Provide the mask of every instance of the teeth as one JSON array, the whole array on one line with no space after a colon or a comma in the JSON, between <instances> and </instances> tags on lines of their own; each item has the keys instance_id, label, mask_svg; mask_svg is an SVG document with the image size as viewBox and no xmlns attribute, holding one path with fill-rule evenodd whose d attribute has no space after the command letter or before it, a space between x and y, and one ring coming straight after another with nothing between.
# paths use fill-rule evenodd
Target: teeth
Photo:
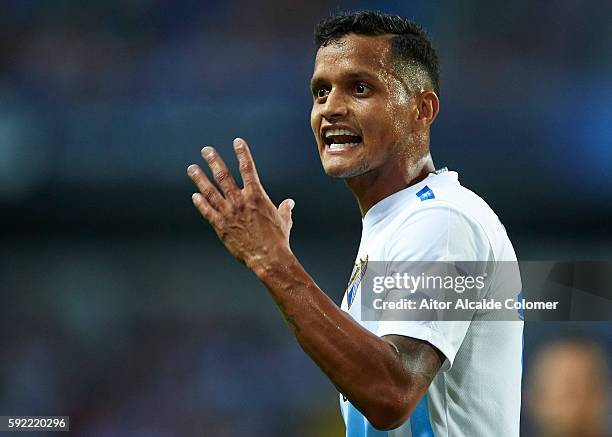
<instances>
[{"instance_id":1,"label":"teeth","mask_svg":"<svg viewBox=\"0 0 612 437\"><path fill-rule=\"evenodd\" d=\"M359 143L346 143L338 144L334 143L329 146L330 151L331 150L335 150L352 148L358 146Z\"/></svg>"},{"instance_id":2,"label":"teeth","mask_svg":"<svg viewBox=\"0 0 612 437\"><path fill-rule=\"evenodd\" d=\"M331 136L344 135L356 136L358 135L354 132L350 131L346 129L330 129L325 132L325 136L326 138Z\"/></svg>"}]
</instances>

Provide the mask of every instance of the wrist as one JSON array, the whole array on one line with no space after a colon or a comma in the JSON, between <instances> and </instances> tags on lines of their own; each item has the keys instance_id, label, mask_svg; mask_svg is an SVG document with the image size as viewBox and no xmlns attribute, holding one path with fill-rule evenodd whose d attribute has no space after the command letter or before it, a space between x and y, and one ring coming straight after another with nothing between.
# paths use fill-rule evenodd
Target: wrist
<instances>
[{"instance_id":1,"label":"wrist","mask_svg":"<svg viewBox=\"0 0 612 437\"><path fill-rule=\"evenodd\" d=\"M295 259L295 257L289 247L285 245L274 247L266 251L266 253L262 255L257 255L253 257L246 263L250 270L252 270L260 280L264 281L269 276L283 271L289 269Z\"/></svg>"}]
</instances>

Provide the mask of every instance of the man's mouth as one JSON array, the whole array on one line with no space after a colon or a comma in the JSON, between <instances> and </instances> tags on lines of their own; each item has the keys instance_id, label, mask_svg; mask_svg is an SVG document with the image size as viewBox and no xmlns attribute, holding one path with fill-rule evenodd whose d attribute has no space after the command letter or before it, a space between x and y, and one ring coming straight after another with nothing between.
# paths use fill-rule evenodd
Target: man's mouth
<instances>
[{"instance_id":1,"label":"man's mouth","mask_svg":"<svg viewBox=\"0 0 612 437\"><path fill-rule=\"evenodd\" d=\"M323 137L324 141L329 147L329 151L339 151L355 147L361 143L363 139L356 133L344 128L333 128L325 131Z\"/></svg>"}]
</instances>

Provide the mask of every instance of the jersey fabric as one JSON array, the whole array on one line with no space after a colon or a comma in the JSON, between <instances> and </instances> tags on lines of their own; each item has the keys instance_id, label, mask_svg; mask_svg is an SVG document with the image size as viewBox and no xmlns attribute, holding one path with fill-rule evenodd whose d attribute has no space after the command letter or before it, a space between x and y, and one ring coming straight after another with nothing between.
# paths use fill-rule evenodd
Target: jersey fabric
<instances>
[{"instance_id":1,"label":"jersey fabric","mask_svg":"<svg viewBox=\"0 0 612 437\"><path fill-rule=\"evenodd\" d=\"M354 280L370 261L516 261L515 252L503 226L491 208L477 195L460 185L457 173L443 169L429 175L423 181L397 192L375 204L364 216L361 241L353 273L341 305L361 326L381 337L387 335L401 335L429 342L445 355L445 362L410 418L400 427L391 431L377 431L350 402L340 395L341 410L346 426L346 437L372 437L377 436L400 437L515 437L519 435L521 392L523 323L517 313L516 321L487 321L476 311L471 321L365 321L361 319L361 284ZM516 279L517 295L520 290L520 274ZM495 278L491 278L491 288L495 288Z\"/></svg>"}]
</instances>

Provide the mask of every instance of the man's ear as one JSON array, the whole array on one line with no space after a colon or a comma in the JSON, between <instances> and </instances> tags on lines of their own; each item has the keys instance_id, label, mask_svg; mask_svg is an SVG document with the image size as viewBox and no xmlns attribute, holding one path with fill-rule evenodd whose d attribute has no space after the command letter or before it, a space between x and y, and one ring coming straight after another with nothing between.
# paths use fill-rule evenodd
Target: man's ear
<instances>
[{"instance_id":1,"label":"man's ear","mask_svg":"<svg viewBox=\"0 0 612 437\"><path fill-rule=\"evenodd\" d=\"M421 123L424 128L428 127L432 124L439 112L439 101L438 97L434 91L428 90L420 93L415 96L416 100L417 114L417 123Z\"/></svg>"}]
</instances>

